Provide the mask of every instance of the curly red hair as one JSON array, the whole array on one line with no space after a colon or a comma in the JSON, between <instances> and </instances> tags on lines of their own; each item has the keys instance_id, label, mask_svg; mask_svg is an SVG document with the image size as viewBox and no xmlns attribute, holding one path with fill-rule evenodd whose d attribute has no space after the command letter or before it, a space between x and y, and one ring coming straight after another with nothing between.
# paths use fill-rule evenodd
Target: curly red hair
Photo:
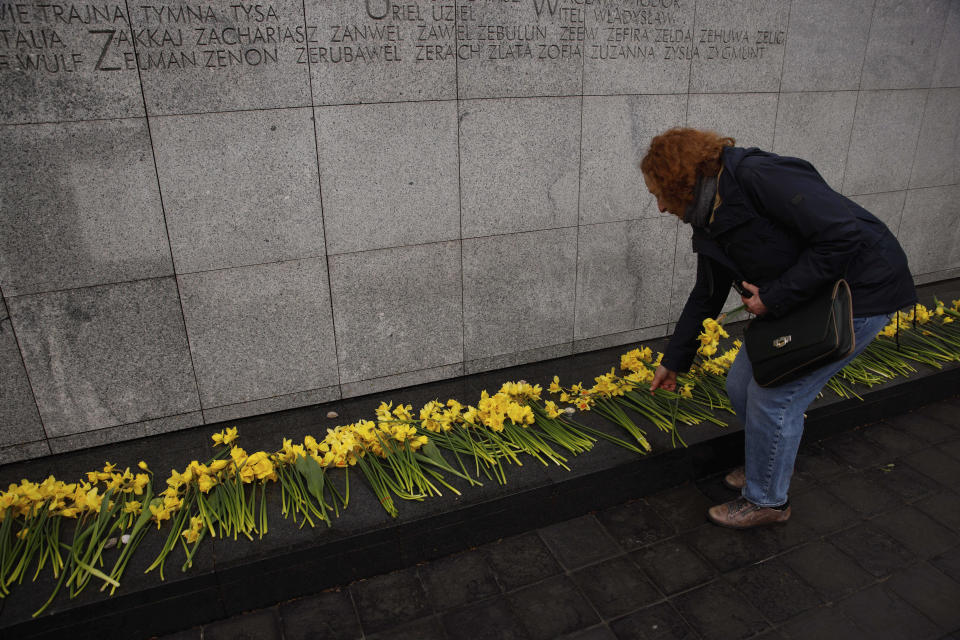
<instances>
[{"instance_id":1,"label":"curly red hair","mask_svg":"<svg viewBox=\"0 0 960 640\"><path fill-rule=\"evenodd\" d=\"M715 175L720 171L722 150L735 144L735 139L728 137L723 137L714 132L689 128L673 128L651 139L649 148L640 165L643 174L659 191L656 195L671 205L672 212L683 212L692 201L694 186L699 176Z\"/></svg>"}]
</instances>

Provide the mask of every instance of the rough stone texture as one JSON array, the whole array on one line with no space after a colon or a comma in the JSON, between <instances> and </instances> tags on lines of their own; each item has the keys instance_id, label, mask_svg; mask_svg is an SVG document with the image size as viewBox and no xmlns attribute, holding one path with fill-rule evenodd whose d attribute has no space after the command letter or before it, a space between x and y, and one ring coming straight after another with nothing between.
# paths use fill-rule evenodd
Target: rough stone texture
<instances>
[{"instance_id":1,"label":"rough stone texture","mask_svg":"<svg viewBox=\"0 0 960 640\"><path fill-rule=\"evenodd\" d=\"M602 4L596 12L588 4L583 27L587 35L596 34L592 39L593 45L587 47L584 63L583 92L588 95L637 94L672 94L685 93L688 89L690 66L685 54L679 52L678 47L691 47L694 31L694 3L664 4L668 10L660 12L670 21L661 23L670 30L653 36L649 30L644 37L642 28L628 18L622 22L616 9L637 10L637 3L622 2ZM626 30L615 30L627 26Z\"/></svg>"},{"instance_id":2,"label":"rough stone texture","mask_svg":"<svg viewBox=\"0 0 960 640\"><path fill-rule=\"evenodd\" d=\"M460 243L448 242L334 256L329 261L333 307L341 382L352 382L461 362L463 358L460 261Z\"/></svg>"},{"instance_id":3,"label":"rough stone texture","mask_svg":"<svg viewBox=\"0 0 960 640\"><path fill-rule=\"evenodd\" d=\"M861 84L861 89L899 89L929 87L931 83L951 0L919 0L906 4L893 0L877 0L873 13L870 36L865 55Z\"/></svg>"},{"instance_id":4,"label":"rough stone texture","mask_svg":"<svg viewBox=\"0 0 960 640\"><path fill-rule=\"evenodd\" d=\"M957 215L956 204L960 195L960 186L955 185L944 187L935 187L908 191L899 233L899 237L906 253L913 273L917 274L942 271L960 266L960 225L956 224ZM937 233L930 233L930 229L935 229Z\"/></svg>"},{"instance_id":5,"label":"rough stone texture","mask_svg":"<svg viewBox=\"0 0 960 640\"><path fill-rule=\"evenodd\" d=\"M865 208L884 222L895 235L899 234L900 225L906 199L907 191L896 191L882 193L851 196L852 200Z\"/></svg>"},{"instance_id":6,"label":"rough stone texture","mask_svg":"<svg viewBox=\"0 0 960 640\"><path fill-rule=\"evenodd\" d=\"M184 316L203 406L214 407L333 386L339 383L325 260L310 259L184 275L178 277Z\"/></svg>"},{"instance_id":7,"label":"rough stone texture","mask_svg":"<svg viewBox=\"0 0 960 640\"><path fill-rule=\"evenodd\" d=\"M5 317L7 313L1 299L0 301L0 330L0 425L4 425L0 432L0 448L18 444L44 440L45 434L17 344L10 319Z\"/></svg>"},{"instance_id":8,"label":"rough stone texture","mask_svg":"<svg viewBox=\"0 0 960 640\"><path fill-rule=\"evenodd\" d=\"M266 398L216 407L204 408L203 413L204 424L208 424L237 419L247 416L274 412L337 400L341 397L341 391L339 386L335 385L327 387Z\"/></svg>"},{"instance_id":9,"label":"rough stone texture","mask_svg":"<svg viewBox=\"0 0 960 640\"><path fill-rule=\"evenodd\" d=\"M553 12L547 3L523 3L511 2L481 3L469 3L468 19L462 20L464 34L458 38L457 85L460 99L479 98L579 95L582 89L582 65L579 58L571 58L569 47L565 53L560 46L576 44L562 40L572 34L562 28L571 25L571 21L558 12ZM556 47L557 57L551 57L547 47ZM498 32L497 28L502 26L504 31Z\"/></svg>"},{"instance_id":10,"label":"rough stone texture","mask_svg":"<svg viewBox=\"0 0 960 640\"><path fill-rule=\"evenodd\" d=\"M574 226L577 222L578 173L580 161L580 98L536 98L497 100L464 100L459 105L460 144L461 226L464 238ZM551 157L551 162L540 162L543 157Z\"/></svg>"},{"instance_id":11,"label":"rough stone texture","mask_svg":"<svg viewBox=\"0 0 960 640\"><path fill-rule=\"evenodd\" d=\"M779 90L790 4L789 0L733 0L722 3L702 3L697 6L695 24L698 37L702 30L708 30L705 43L698 45L700 55L692 60L691 65L689 90L693 93L726 93L740 91L761 92Z\"/></svg>"},{"instance_id":12,"label":"rough stone texture","mask_svg":"<svg viewBox=\"0 0 960 640\"><path fill-rule=\"evenodd\" d=\"M49 437L63 436L94 429L127 424L194 411L200 407L174 278L161 278L149 280L9 298L11 317L23 353L26 369L34 389L40 414Z\"/></svg>"},{"instance_id":13,"label":"rough stone texture","mask_svg":"<svg viewBox=\"0 0 960 640\"><path fill-rule=\"evenodd\" d=\"M0 224L0 283L7 297L52 290L169 275L172 270L146 121L139 119L0 127L5 152L0 157Z\"/></svg>"},{"instance_id":14,"label":"rough stone texture","mask_svg":"<svg viewBox=\"0 0 960 640\"><path fill-rule=\"evenodd\" d=\"M921 90L906 91L863 91L859 95L852 136L847 157L847 168L844 178L843 193L848 194L872 193L906 188L910 177L910 161L916 148L927 91Z\"/></svg>"},{"instance_id":15,"label":"rough stone texture","mask_svg":"<svg viewBox=\"0 0 960 640\"><path fill-rule=\"evenodd\" d=\"M781 87L781 91L827 91L859 88L862 62L870 30L870 16L876 0L850 0L840 4L827 0L805 0L791 3L789 22L789 37L786 47ZM829 13L829 19L823 19Z\"/></svg>"},{"instance_id":16,"label":"rough stone texture","mask_svg":"<svg viewBox=\"0 0 960 640\"><path fill-rule=\"evenodd\" d=\"M946 22L934 71L932 86L937 87L955 87L960 86L960 65L956 65L956 53L960 48L960 7L955 3L951 3L948 17Z\"/></svg>"},{"instance_id":17,"label":"rough stone texture","mask_svg":"<svg viewBox=\"0 0 960 640\"><path fill-rule=\"evenodd\" d=\"M412 0L401 3L389 3L402 10L383 17L389 5L383 0L371 0L365 3L352 0L309 0L305 3L307 24L317 26L319 46L314 44L309 56L315 105L454 99L456 95L456 60L452 54L456 29L456 13L451 10L453 3L444 3L446 8L433 10L439 3L428 0ZM362 37L373 33L383 38L368 40ZM365 53L362 59L356 58L358 48Z\"/></svg>"},{"instance_id":18,"label":"rough stone texture","mask_svg":"<svg viewBox=\"0 0 960 640\"><path fill-rule=\"evenodd\" d=\"M189 5L194 14L189 14L179 0L161 0L151 3L152 9L135 9L130 17L134 32L146 29L157 33L151 40L160 42L160 47L151 43L138 50L141 83L148 114L157 115L306 106L311 103L308 65L301 61L294 37L283 38L286 29L293 34L304 26L303 5L300 0L277 0L262 6L260 12L252 10L248 13L232 0L215 0L199 5ZM273 43L267 41L266 26L276 29ZM273 17L268 14L268 6L273 8ZM257 41L257 28L262 30Z\"/></svg>"},{"instance_id":19,"label":"rough stone texture","mask_svg":"<svg viewBox=\"0 0 960 640\"><path fill-rule=\"evenodd\" d=\"M669 294L672 276L671 264L675 250L677 226L675 221L665 215L655 219L608 223L581 227L578 252L575 338L580 339L623 332L666 323L669 319Z\"/></svg>"},{"instance_id":20,"label":"rough stone texture","mask_svg":"<svg viewBox=\"0 0 960 640\"><path fill-rule=\"evenodd\" d=\"M58 18L50 4L25 2L12 4L1 22L6 32L0 52L0 84L3 98L0 102L0 123L42 122L144 116L144 110L136 64L129 63L133 48L128 42L121 47L116 43L105 51L104 47L113 37L112 30L127 30L127 5L123 2L93 3L88 7L97 6L96 23ZM22 40L18 39L17 32L23 33Z\"/></svg>"},{"instance_id":21,"label":"rough stone texture","mask_svg":"<svg viewBox=\"0 0 960 640\"><path fill-rule=\"evenodd\" d=\"M463 257L464 356L468 360L570 342L573 336L577 229L570 228L463 240Z\"/></svg>"},{"instance_id":22,"label":"rough stone texture","mask_svg":"<svg viewBox=\"0 0 960 640\"><path fill-rule=\"evenodd\" d=\"M779 154L801 157L811 162L831 187L838 191L842 186L846 158L846 143L850 139L857 99L856 91L838 92L782 93L779 98L775 136L773 151Z\"/></svg>"},{"instance_id":23,"label":"rough stone texture","mask_svg":"<svg viewBox=\"0 0 960 640\"><path fill-rule=\"evenodd\" d=\"M317 108L315 112L328 253L334 254L455 239L459 237L459 206L457 192L457 108L455 102L431 102L416 104L388 104Z\"/></svg>"},{"instance_id":24,"label":"rough stone texture","mask_svg":"<svg viewBox=\"0 0 960 640\"><path fill-rule=\"evenodd\" d=\"M291 109L152 118L151 128L170 238L177 274L324 255L325 250L311 109Z\"/></svg>"},{"instance_id":25,"label":"rough stone texture","mask_svg":"<svg viewBox=\"0 0 960 640\"><path fill-rule=\"evenodd\" d=\"M950 89L931 89L927 99L910 184L910 188L946 185L960 183L960 87Z\"/></svg>"},{"instance_id":26,"label":"rough stone texture","mask_svg":"<svg viewBox=\"0 0 960 640\"><path fill-rule=\"evenodd\" d=\"M583 124L580 190L580 224L587 224L641 218L661 217L655 201L640 178L637 164L646 152L652 137L671 127L684 125L687 96L633 96L583 97Z\"/></svg>"},{"instance_id":27,"label":"rough stone texture","mask_svg":"<svg viewBox=\"0 0 960 640\"><path fill-rule=\"evenodd\" d=\"M713 130L725 136L734 137L738 146L747 147L755 146L767 149L772 148L776 123L778 95L774 93L742 93L738 94L690 94L687 115L687 126Z\"/></svg>"}]
</instances>

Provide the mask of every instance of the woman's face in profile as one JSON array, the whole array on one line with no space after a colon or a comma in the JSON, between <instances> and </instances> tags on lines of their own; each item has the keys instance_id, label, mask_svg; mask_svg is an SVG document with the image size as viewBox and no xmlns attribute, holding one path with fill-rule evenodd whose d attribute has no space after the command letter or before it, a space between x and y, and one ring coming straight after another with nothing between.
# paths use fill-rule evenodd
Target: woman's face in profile
<instances>
[{"instance_id":1,"label":"woman's face in profile","mask_svg":"<svg viewBox=\"0 0 960 640\"><path fill-rule=\"evenodd\" d=\"M672 202L664 197L661 191L655 182L650 179L646 174L642 174L647 188L656 199L658 208L661 213L668 213L682 218L683 214L682 208L676 203Z\"/></svg>"}]
</instances>

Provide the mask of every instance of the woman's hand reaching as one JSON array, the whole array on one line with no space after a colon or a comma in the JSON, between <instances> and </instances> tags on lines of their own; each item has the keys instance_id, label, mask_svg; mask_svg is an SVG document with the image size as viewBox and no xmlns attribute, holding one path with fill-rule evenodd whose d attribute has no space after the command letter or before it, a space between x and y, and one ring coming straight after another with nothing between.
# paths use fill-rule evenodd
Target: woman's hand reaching
<instances>
[{"instance_id":1,"label":"woman's hand reaching","mask_svg":"<svg viewBox=\"0 0 960 640\"><path fill-rule=\"evenodd\" d=\"M661 365L656 368L655 374L650 386L651 393L655 392L657 388L662 388L668 391L675 391L676 387L677 373Z\"/></svg>"}]
</instances>

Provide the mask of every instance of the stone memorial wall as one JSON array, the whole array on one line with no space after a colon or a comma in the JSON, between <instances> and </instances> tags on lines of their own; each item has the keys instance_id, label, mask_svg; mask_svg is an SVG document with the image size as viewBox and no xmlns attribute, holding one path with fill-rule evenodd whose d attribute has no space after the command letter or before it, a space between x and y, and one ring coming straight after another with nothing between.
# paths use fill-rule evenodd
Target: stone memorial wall
<instances>
[{"instance_id":1,"label":"stone memorial wall","mask_svg":"<svg viewBox=\"0 0 960 640\"><path fill-rule=\"evenodd\" d=\"M667 335L693 280L688 230L657 210L636 168L652 135L677 124L714 129L749 145L811 159L831 185L877 213L901 239L920 283L960 276L960 2L953 0L479 0L68 1L0 0L0 463L431 381Z\"/></svg>"}]
</instances>

